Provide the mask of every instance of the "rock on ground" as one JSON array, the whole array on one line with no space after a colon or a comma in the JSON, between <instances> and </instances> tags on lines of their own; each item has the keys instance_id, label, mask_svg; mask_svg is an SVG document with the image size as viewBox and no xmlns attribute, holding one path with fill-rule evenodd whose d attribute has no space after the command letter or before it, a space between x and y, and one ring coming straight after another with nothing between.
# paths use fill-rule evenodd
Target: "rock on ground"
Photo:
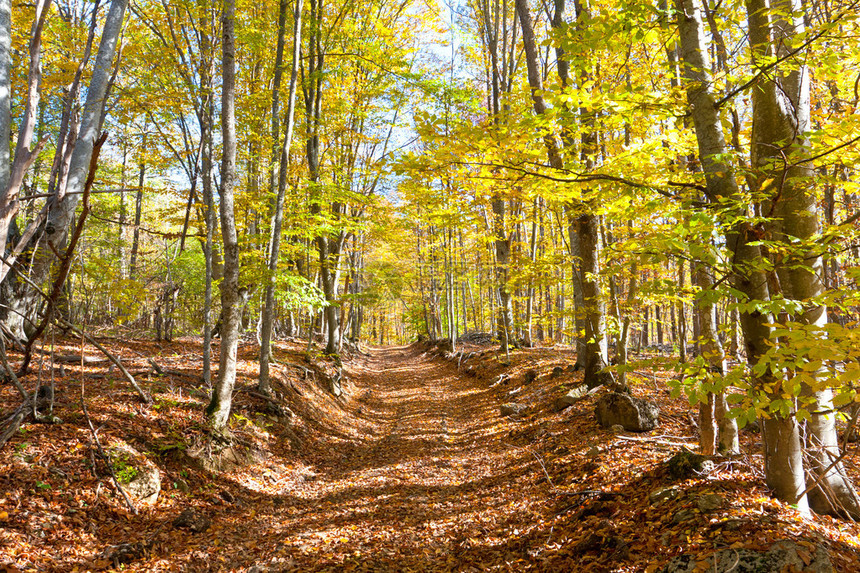
<instances>
[{"instance_id":1,"label":"rock on ground","mask_svg":"<svg viewBox=\"0 0 860 573\"><path fill-rule=\"evenodd\" d=\"M519 416L523 415L528 406L523 404L513 403L504 403L500 408L500 412L502 416Z\"/></svg>"},{"instance_id":2,"label":"rock on ground","mask_svg":"<svg viewBox=\"0 0 860 573\"><path fill-rule=\"evenodd\" d=\"M99 556L100 560L104 560L106 563L98 563L102 568L106 568L110 565L116 567L120 567L146 557L149 553L148 548L143 542L134 542L132 543L124 543L107 547Z\"/></svg>"},{"instance_id":3,"label":"rock on ground","mask_svg":"<svg viewBox=\"0 0 860 573\"><path fill-rule=\"evenodd\" d=\"M660 503L667 500L671 500L679 497L682 493L680 488L674 486L672 487L662 488L652 491L649 495L649 501L652 505Z\"/></svg>"},{"instance_id":4,"label":"rock on ground","mask_svg":"<svg viewBox=\"0 0 860 573\"><path fill-rule=\"evenodd\" d=\"M209 528L211 524L211 520L205 515L193 508L188 508L183 511L173 522L174 527L182 529L187 529L196 533L202 532Z\"/></svg>"},{"instance_id":5,"label":"rock on ground","mask_svg":"<svg viewBox=\"0 0 860 573\"><path fill-rule=\"evenodd\" d=\"M681 555L672 559L663 570L663 573L692 573L696 571L731 571L735 573L764 573L788 571L803 571L809 573L832 573L834 569L826 550L820 544L811 549L791 541L781 541L776 543L766 551L757 551L743 548L737 549L729 548L721 549L708 558L704 568L700 567L701 556Z\"/></svg>"},{"instance_id":6,"label":"rock on ground","mask_svg":"<svg viewBox=\"0 0 860 573\"><path fill-rule=\"evenodd\" d=\"M612 392L601 396L596 405L595 414L600 425L607 428L617 424L622 425L625 430L639 432L650 431L658 426L659 408L654 404L645 400L624 394Z\"/></svg>"},{"instance_id":7,"label":"rock on ground","mask_svg":"<svg viewBox=\"0 0 860 573\"><path fill-rule=\"evenodd\" d=\"M588 394L588 386L582 385L569 390L566 394L555 400L554 405L555 411L560 411L584 399Z\"/></svg>"},{"instance_id":8,"label":"rock on ground","mask_svg":"<svg viewBox=\"0 0 860 573\"><path fill-rule=\"evenodd\" d=\"M719 494L713 493L709 493L698 497L696 500L697 507L701 513L710 513L719 509L725 505L725 498Z\"/></svg>"},{"instance_id":9,"label":"rock on ground","mask_svg":"<svg viewBox=\"0 0 860 573\"><path fill-rule=\"evenodd\" d=\"M159 469L142 454L124 442L117 442L110 447L107 452L111 460L114 472L122 488L134 502L149 504L155 503L161 490L161 477Z\"/></svg>"},{"instance_id":10,"label":"rock on ground","mask_svg":"<svg viewBox=\"0 0 860 573\"><path fill-rule=\"evenodd\" d=\"M684 449L673 455L666 463L666 469L671 477L677 479L685 479L697 475L710 473L714 467L713 462L706 456Z\"/></svg>"}]
</instances>

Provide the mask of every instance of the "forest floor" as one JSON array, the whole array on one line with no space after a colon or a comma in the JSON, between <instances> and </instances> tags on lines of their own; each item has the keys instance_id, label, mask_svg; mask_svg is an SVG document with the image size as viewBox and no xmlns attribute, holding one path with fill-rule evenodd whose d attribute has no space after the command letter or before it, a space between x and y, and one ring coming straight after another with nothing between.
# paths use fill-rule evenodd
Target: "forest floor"
<instances>
[{"instance_id":1,"label":"forest floor","mask_svg":"<svg viewBox=\"0 0 860 573\"><path fill-rule=\"evenodd\" d=\"M216 469L192 456L200 449L206 393L200 386L200 344L195 339L169 343L105 341L156 400L147 406L106 363L55 368L58 425L27 424L0 452L0 571L81 571L119 568L132 571L659 571L676 555L689 554L705 568L705 558L719 548L766 549L779 539L796 541L806 562L818 546L826 547L836 571L860 571L860 526L824 517L809 519L771 498L761 479L758 434L742 431L743 457L718 462L712 472L676 480L666 471L666 460L684 445L695 451L695 427L686 401L670 399L660 375L633 383L634 393L661 405L661 427L645 434L617 434L599 427L593 416L594 396L557 413L552 402L581 379L581 372L551 372L574 362L571 350L565 346L514 351L509 364L492 348L473 346L465 361L447 359L426 345L379 349L346 357L343 394L335 399L326 380L335 367L320 357L305 355L303 343L280 343L274 353L279 363L274 383L279 409L254 394L257 346L243 344L232 425L239 453ZM156 503L129 509L112 484L81 405L81 393L102 446L124 441L161 470L162 489ZM207 520L199 532L176 528L174 519L189 508ZM500 404L514 401L528 406L521 417L501 416ZM18 398L8 383L0 389L2 410L13 408ZM696 503L706 494L717 493L725 503L704 511ZM678 496L653 504L650 493L677 485ZM150 357L167 373L148 373ZM72 340L57 352L81 352Z\"/></svg>"}]
</instances>

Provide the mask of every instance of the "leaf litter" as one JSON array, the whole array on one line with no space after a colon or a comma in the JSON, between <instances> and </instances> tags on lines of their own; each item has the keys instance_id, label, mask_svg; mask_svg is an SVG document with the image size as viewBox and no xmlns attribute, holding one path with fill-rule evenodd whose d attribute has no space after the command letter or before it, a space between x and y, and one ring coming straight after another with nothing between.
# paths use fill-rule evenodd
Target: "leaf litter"
<instances>
[{"instance_id":1,"label":"leaf litter","mask_svg":"<svg viewBox=\"0 0 860 573\"><path fill-rule=\"evenodd\" d=\"M53 425L27 424L0 453L0 563L9 571L87 571L120 568L130 571L657 571L676 555L692 554L703 567L714 551L724 548L766 549L779 539L798 541L805 562L819 544L826 547L837 571L860 570L859 525L821 516L811 520L770 497L762 479L759 435L742 431L743 456L717 462L714 471L679 481L667 475L664 462L684 444L695 451L695 425L686 401L669 399L662 373L633 382L634 393L660 404L661 427L640 435L615 434L598 426L593 415L594 396L556 413L552 402L581 381L581 373L569 371L574 353L566 347L514 350L510 365L491 347L470 345L466 354L449 361L425 346L389 348L344 357L347 381L340 399L328 392L324 381L336 368L330 360L305 354L300 342L278 343L274 403L256 395L257 346L242 345L232 427L236 444L249 455L215 470L189 456L201 440L207 389L202 385L200 340L189 338L170 343L103 341L124 362L156 400L145 406L119 375L102 363L58 369L55 413L64 423ZM82 378L90 417L103 443L126 441L160 468L163 487L156 503L129 513L98 456L78 400ZM182 512L204 516L205 531L176 527L173 523ZM726 502L715 510L702 512L695 500L706 494L717 494ZM528 406L522 417L501 416L499 406L512 400ZM0 392L4 411L16 406L17 397L7 384ZM669 486L682 493L652 504L649 495ZM58 352L79 353L80 342L68 341ZM165 374L154 372L148 359L153 358Z\"/></svg>"}]
</instances>

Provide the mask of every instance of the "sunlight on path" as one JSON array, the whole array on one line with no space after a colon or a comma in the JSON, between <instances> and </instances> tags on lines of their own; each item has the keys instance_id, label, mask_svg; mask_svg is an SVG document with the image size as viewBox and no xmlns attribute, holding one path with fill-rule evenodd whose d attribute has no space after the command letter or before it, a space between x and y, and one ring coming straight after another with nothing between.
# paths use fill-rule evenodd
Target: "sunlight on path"
<instances>
[{"instance_id":1,"label":"sunlight on path","mask_svg":"<svg viewBox=\"0 0 860 573\"><path fill-rule=\"evenodd\" d=\"M454 564L481 560L481 554L510 537L509 519L522 520L523 494L512 492L509 471L522 454L500 442L512 423L499 417L497 401L488 390L477 387L478 381L460 378L453 366L421 355L407 348L378 350L364 367L350 372L363 403L363 415L380 423L383 431L342 452L331 451L330 467L320 470L315 481L305 484L300 496L284 499L278 514L257 522L266 538L278 538L273 566L288 570L293 568L323 570L450 570Z\"/></svg>"}]
</instances>

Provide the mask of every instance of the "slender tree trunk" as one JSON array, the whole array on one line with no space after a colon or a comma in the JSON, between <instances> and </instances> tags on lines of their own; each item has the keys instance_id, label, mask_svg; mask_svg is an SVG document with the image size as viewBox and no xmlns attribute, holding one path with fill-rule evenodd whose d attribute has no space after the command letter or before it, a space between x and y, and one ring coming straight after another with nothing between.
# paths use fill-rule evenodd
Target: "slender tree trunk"
<instances>
[{"instance_id":1,"label":"slender tree trunk","mask_svg":"<svg viewBox=\"0 0 860 573\"><path fill-rule=\"evenodd\" d=\"M678 303L678 333L679 359L681 363L687 363L687 318L686 305L682 299ZM679 292L683 293L686 281L686 273L684 259L678 259L678 286Z\"/></svg>"},{"instance_id":2,"label":"slender tree trunk","mask_svg":"<svg viewBox=\"0 0 860 573\"><path fill-rule=\"evenodd\" d=\"M624 368L628 362L630 331L631 322L638 289L638 266L634 260L631 266L631 277L628 284L628 291L624 315L616 351L619 366L622 367L619 374L618 382L621 387L626 387L626 372Z\"/></svg>"},{"instance_id":3,"label":"slender tree trunk","mask_svg":"<svg viewBox=\"0 0 860 573\"><path fill-rule=\"evenodd\" d=\"M284 142L280 150L280 163L277 185L277 197L273 206L268 265L269 273L265 293L265 303L262 317L259 389L264 394L270 393L269 364L271 357L271 341L275 307L274 297L278 264L285 197L287 184L287 171L289 164L289 154L294 128L294 116L297 82L300 61L302 0L296 0L294 11L293 44L288 100L286 133ZM272 110L273 154L273 164L278 147L279 129L279 103L280 81L286 22L287 0L280 0L279 15L279 28ZM270 178L270 186L274 185L274 167Z\"/></svg>"},{"instance_id":4,"label":"slender tree trunk","mask_svg":"<svg viewBox=\"0 0 860 573\"><path fill-rule=\"evenodd\" d=\"M88 173L89 164L105 111L104 101L112 78L112 66L128 0L113 0L109 9L103 30L92 76L87 92L87 96L78 136L69 165L69 171L64 194L49 199L49 210L46 227L47 239L57 248L64 243Z\"/></svg>"},{"instance_id":5,"label":"slender tree trunk","mask_svg":"<svg viewBox=\"0 0 860 573\"><path fill-rule=\"evenodd\" d=\"M203 319L203 367L202 372L204 383L208 389L212 387L211 358L212 326L211 322L213 275L213 243L216 224L215 215L213 185L213 152L214 96L213 79L214 55L210 32L214 18L209 3L204 1L200 26L201 32L201 51L200 82L202 95L198 121L201 129L201 177L204 201L205 235L204 251L205 265L205 277Z\"/></svg>"},{"instance_id":6,"label":"slender tree trunk","mask_svg":"<svg viewBox=\"0 0 860 573\"><path fill-rule=\"evenodd\" d=\"M145 122L144 125L141 146L141 157L139 167L138 187L135 196L135 211L132 244L130 253L129 272L129 276L132 280L136 278L140 235L140 228L142 217L143 190L145 181L146 163L146 147L147 135L146 131L147 127Z\"/></svg>"},{"instance_id":7,"label":"slender tree trunk","mask_svg":"<svg viewBox=\"0 0 860 573\"><path fill-rule=\"evenodd\" d=\"M568 204L566 212L575 232L570 233L572 252L578 255L579 264L574 277L574 293L582 292L582 306L577 306L577 315L581 314L584 321L584 357L578 352L577 362L581 361L585 369L585 383L592 387L611 381L611 375L601 371L607 366L603 308L597 277L599 269L599 236L596 216L590 212L589 206L585 205L575 211ZM527 0L517 0L516 5L522 30L526 63L534 110L536 114L543 115L547 110L542 95L542 78L538 68L537 47ZM581 158L586 171L593 169L596 150L596 136L593 112L583 111L581 120L584 126L582 141ZM544 138L550 165L556 169L565 169L555 134L549 133ZM580 22L585 21L588 16L583 6L577 4L577 17Z\"/></svg>"},{"instance_id":8,"label":"slender tree trunk","mask_svg":"<svg viewBox=\"0 0 860 573\"><path fill-rule=\"evenodd\" d=\"M18 133L14 161L10 164L9 152L11 121L10 98L11 98L9 38L11 31L9 4L4 0L0 2L0 130L4 130L0 136L0 253L5 253L8 236L19 207L18 196L29 168L35 160L45 144L46 140L39 141L34 149L31 148L37 114L40 106L41 70L41 37L46 17L50 7L50 0L40 0L36 1L34 19L31 27L29 46L29 69L25 109ZM0 276L9 271L5 262L0 262Z\"/></svg>"},{"instance_id":9,"label":"slender tree trunk","mask_svg":"<svg viewBox=\"0 0 860 573\"><path fill-rule=\"evenodd\" d=\"M7 254L8 264L0 265L0 295L2 299L0 306L0 315L7 331L21 338L35 326L33 322L40 298L30 283L19 279L19 274L9 272L11 265L16 264L16 259L35 244L43 232L47 210L46 206L20 235L11 253ZM80 125L77 119L77 111L81 80L85 68L89 61L98 23L98 7L101 3L97 1L93 8L89 29L82 59L77 68L70 87L64 94L61 120L54 157L48 180L48 194L64 192L68 175L68 169ZM31 278L42 281L47 277L47 269L53 259L53 252L42 255L42 250L37 249L35 257L41 257L40 262L29 261L29 268L24 269ZM31 33L31 66L37 52L35 40L36 36ZM32 67L30 73L30 91L34 87ZM13 217L9 232L16 231ZM19 135L18 145L27 140ZM25 121L21 125L22 130L29 122ZM32 101L32 92L28 101ZM20 158L24 154L15 154Z\"/></svg>"},{"instance_id":10,"label":"slender tree trunk","mask_svg":"<svg viewBox=\"0 0 860 573\"><path fill-rule=\"evenodd\" d=\"M700 445L704 454L711 455L718 451L725 454L735 454L739 452L738 430L736 421L728 416L725 392L708 392L708 402L700 405L700 426L701 430ZM710 298L706 296L698 298L697 305L701 332L700 341L700 349L701 355L709 366L709 381L724 377L726 370L725 354L717 332L716 309ZM692 275L696 285L703 293L712 290L714 282L710 270L702 263L697 263Z\"/></svg>"},{"instance_id":11,"label":"slender tree trunk","mask_svg":"<svg viewBox=\"0 0 860 573\"><path fill-rule=\"evenodd\" d=\"M32 328L39 308L39 297L32 284L41 284L49 278L52 265L56 260L55 253L64 251L71 223L87 177L94 146L99 134L104 112L104 103L113 77L112 66L128 0L113 0L107 14L81 118L80 129L77 135L72 125L66 133L61 129L61 145L63 152L57 151L51 181L61 180L64 184L51 187L50 191L55 193L47 202L44 228L39 226L42 221L37 221L26 230L15 249L14 258L23 252L38 233L42 232L48 244L43 243L35 253L27 270L31 282L19 283L14 273L9 273L6 265L0 266L0 281L5 277L2 304L7 309L4 321L11 333L22 337ZM38 91L31 91L39 84L33 82L32 74L39 69L32 67L35 53L31 42L31 72L29 102ZM70 94L76 94L80 75L76 75ZM71 110L75 103L69 98L64 113ZM15 180L14 168L7 185ZM84 61L89 57L89 38ZM64 125L69 127L68 117L64 115ZM73 150L66 144L74 140ZM46 3L38 2L39 6L47 7Z\"/></svg>"},{"instance_id":12,"label":"slender tree trunk","mask_svg":"<svg viewBox=\"0 0 860 573\"><path fill-rule=\"evenodd\" d=\"M9 186L11 165L11 133L12 129L11 106L11 87L12 41L11 0L0 0L0 193L5 193Z\"/></svg>"},{"instance_id":13,"label":"slender tree trunk","mask_svg":"<svg viewBox=\"0 0 860 573\"><path fill-rule=\"evenodd\" d=\"M213 388L211 401L206 411L212 430L217 434L226 434L236 376L237 356L241 315L241 296L239 284L239 252L234 209L234 190L236 175L235 77L235 0L224 0L222 19L222 85L221 116L223 147L221 174L220 212L224 257L224 274L221 284L221 341L218 378Z\"/></svg>"},{"instance_id":14,"label":"slender tree trunk","mask_svg":"<svg viewBox=\"0 0 860 573\"><path fill-rule=\"evenodd\" d=\"M508 287L508 281L510 264L511 244L507 235L506 222L506 208L505 201L500 198L493 198L492 204L494 227L497 289L499 304L498 310L499 318L497 325L498 330L497 335L501 343L502 350L507 352L514 343L512 339L513 333L513 314L512 297Z\"/></svg>"},{"instance_id":15,"label":"slender tree trunk","mask_svg":"<svg viewBox=\"0 0 860 573\"><path fill-rule=\"evenodd\" d=\"M312 197L311 202L311 214L317 216L322 214L322 190L320 186L320 156L319 130L321 125L322 77L325 56L320 28L323 17L322 0L310 0L310 26L309 30L307 84L304 91L307 132L306 151ZM323 310L322 317L326 333L325 354L336 354L339 327L336 294L337 286L335 282L336 274L337 254L333 239L327 231L320 231L314 240L318 253L321 286L327 305ZM338 203L332 203L333 214L337 216Z\"/></svg>"},{"instance_id":16,"label":"slender tree trunk","mask_svg":"<svg viewBox=\"0 0 860 573\"><path fill-rule=\"evenodd\" d=\"M332 249L332 242L330 238L319 235L316 240L319 253L319 260L321 271L321 279L324 295L328 304L323 311L324 322L326 330L326 341L325 354L336 354L339 329L338 317L336 268L338 257L337 253Z\"/></svg>"},{"instance_id":17,"label":"slender tree trunk","mask_svg":"<svg viewBox=\"0 0 860 573\"><path fill-rule=\"evenodd\" d=\"M120 206L117 243L118 245L118 257L120 264L120 276L124 279L128 278L127 239L128 210L126 189L127 185L128 177L127 163L129 151L127 143L122 142L122 163L120 179L120 186L122 190L120 193Z\"/></svg>"},{"instance_id":18,"label":"slender tree trunk","mask_svg":"<svg viewBox=\"0 0 860 573\"><path fill-rule=\"evenodd\" d=\"M448 314L449 337L452 345L452 349L456 351L458 321L456 312L457 304L456 287L454 277L455 262L453 248L453 232L450 226L447 230L447 241L446 255L447 259L446 272L446 291Z\"/></svg>"}]
</instances>

